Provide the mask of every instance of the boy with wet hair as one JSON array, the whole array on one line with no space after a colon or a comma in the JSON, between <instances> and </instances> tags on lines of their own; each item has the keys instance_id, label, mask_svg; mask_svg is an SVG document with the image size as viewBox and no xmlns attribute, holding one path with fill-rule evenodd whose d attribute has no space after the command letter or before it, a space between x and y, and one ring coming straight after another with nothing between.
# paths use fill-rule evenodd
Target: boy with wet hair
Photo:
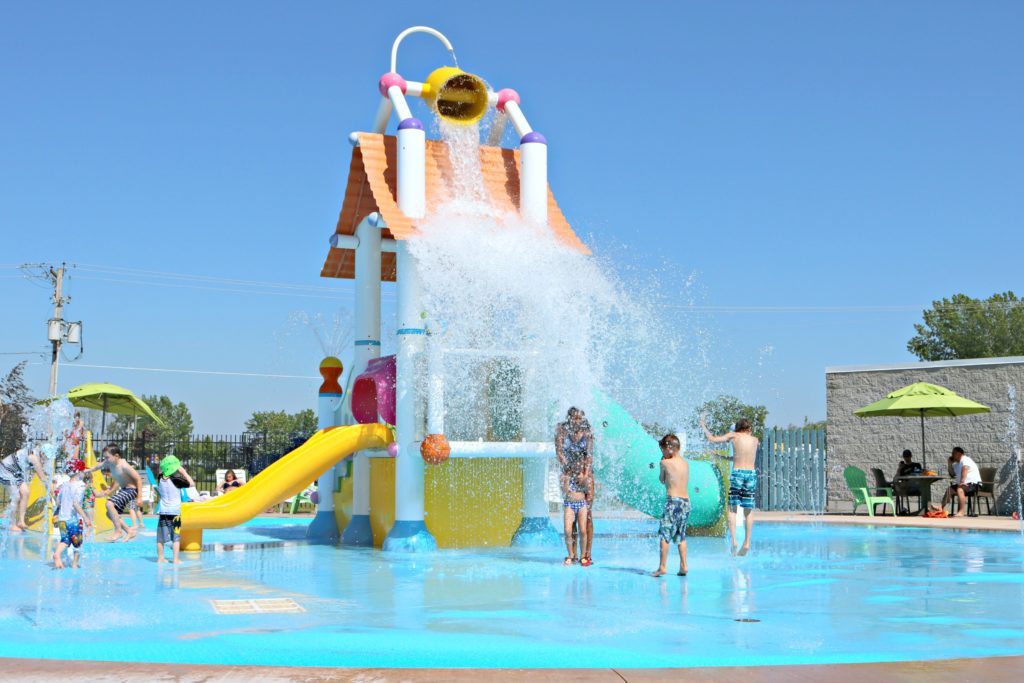
<instances>
[{"instance_id":1,"label":"boy with wet hair","mask_svg":"<svg viewBox=\"0 0 1024 683\"><path fill-rule=\"evenodd\" d=\"M678 576L686 576L688 570L686 556L686 532L690 510L690 502L688 496L689 463L680 455L681 441L673 434L667 434L658 442L662 453L659 479L666 489L667 498L658 533L660 541L660 560L659 567L651 576L658 577L667 574L667 559L669 547L672 543L677 545L680 563Z\"/></svg>"},{"instance_id":2,"label":"boy with wet hair","mask_svg":"<svg viewBox=\"0 0 1024 683\"><path fill-rule=\"evenodd\" d=\"M53 557L54 569L64 569L63 557L66 550L70 548L72 552L72 569L79 569L80 548L83 542L84 526L91 526L92 522L83 509L83 503L86 487L82 477L86 467L82 459L69 460L65 467L65 472L71 478L61 486L57 498L57 517L60 539Z\"/></svg>"},{"instance_id":3,"label":"boy with wet hair","mask_svg":"<svg viewBox=\"0 0 1024 683\"><path fill-rule=\"evenodd\" d=\"M734 455L725 457L733 460L733 466L729 477L728 510L728 523L732 554L741 556L749 553L753 526L753 516L757 483L755 464L759 440L753 435L751 422L746 418L739 418L735 424L735 430L720 436L713 435L705 425L705 417L702 413L700 417L700 424L709 442L720 443L732 442ZM744 511L745 527L745 536L743 545L737 552L736 531L736 517L741 507Z\"/></svg>"},{"instance_id":4,"label":"boy with wet hair","mask_svg":"<svg viewBox=\"0 0 1024 683\"><path fill-rule=\"evenodd\" d=\"M141 478L136 470L124 459L118 446L110 444L103 449L104 460L94 467L87 470L82 474L87 475L97 470L104 470L109 472L115 483L112 488L96 493L97 497L107 497L106 505L107 513L115 528L115 533L111 541L132 540L138 532L138 527L134 526L128 529L121 518L132 502L137 500L142 487Z\"/></svg>"}]
</instances>

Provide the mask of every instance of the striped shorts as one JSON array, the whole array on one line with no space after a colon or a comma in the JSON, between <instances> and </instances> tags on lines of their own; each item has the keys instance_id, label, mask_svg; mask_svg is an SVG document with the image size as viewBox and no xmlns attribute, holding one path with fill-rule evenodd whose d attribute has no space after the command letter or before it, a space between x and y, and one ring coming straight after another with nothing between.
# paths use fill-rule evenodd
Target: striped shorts
<instances>
[{"instance_id":1,"label":"striped shorts","mask_svg":"<svg viewBox=\"0 0 1024 683\"><path fill-rule=\"evenodd\" d=\"M738 506L749 509L755 508L755 496L757 485L757 475L755 470L738 469L731 472L729 479L729 491L728 496L730 509Z\"/></svg>"}]
</instances>

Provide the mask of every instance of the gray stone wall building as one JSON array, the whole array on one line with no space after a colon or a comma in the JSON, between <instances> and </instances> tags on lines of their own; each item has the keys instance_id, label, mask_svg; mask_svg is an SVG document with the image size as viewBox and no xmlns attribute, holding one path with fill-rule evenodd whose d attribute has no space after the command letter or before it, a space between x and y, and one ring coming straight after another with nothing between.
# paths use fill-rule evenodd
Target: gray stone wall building
<instances>
[{"instance_id":1,"label":"gray stone wall building","mask_svg":"<svg viewBox=\"0 0 1024 683\"><path fill-rule=\"evenodd\" d=\"M995 467L1000 514L1009 514L1020 506L1020 464L1013 456L1013 447L1008 437L1010 419L1010 391L1017 391L1017 411L1013 417L1019 426L1018 449L1024 432L1024 357L997 358L914 363L894 365L832 367L826 369L828 477L828 510L850 512L852 499L841 474L849 464L863 469L872 483L870 467L880 467L891 480L903 449L911 449L917 462L922 461L920 419L893 417L860 418L853 415L855 410L881 399L891 392L918 381L940 385L991 408L991 413L950 418L925 418L927 467L941 474L946 473L946 458L954 446L961 446L982 467ZM933 500L939 500L946 485L938 481L932 488Z\"/></svg>"}]
</instances>

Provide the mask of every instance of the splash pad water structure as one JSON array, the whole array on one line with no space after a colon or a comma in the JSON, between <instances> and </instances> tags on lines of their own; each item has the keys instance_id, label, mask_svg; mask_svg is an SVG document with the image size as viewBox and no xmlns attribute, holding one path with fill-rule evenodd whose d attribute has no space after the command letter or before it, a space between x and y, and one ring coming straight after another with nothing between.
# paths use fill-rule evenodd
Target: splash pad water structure
<instances>
[{"instance_id":1,"label":"splash pad water structure","mask_svg":"<svg viewBox=\"0 0 1024 683\"><path fill-rule=\"evenodd\" d=\"M439 667L666 667L867 662L1024 654L1020 615L1024 554L1019 538L991 533L777 524L761 524L754 556L731 558L721 538L722 473L708 462L692 463L693 527L709 535L690 540L691 575L652 580L656 524L652 519L597 519L596 566L563 568L543 495L553 422L570 403L585 407L597 437L596 478L629 506L656 515L662 499L655 468L659 454L641 425L615 400L624 384L609 381L622 367L603 352L637 322L566 222L546 184L547 141L531 130L514 93L490 91L482 79L446 67L419 84L397 78L391 66L373 131L356 134L345 201L322 275L356 279L354 366L343 385L343 363L333 356L322 360L319 399L320 432L242 487L211 502L183 507L183 541L193 552L181 567L154 567L152 542L86 545L84 567L77 573L48 571L45 536L5 537L0 559L0 657L243 665ZM254 517L319 477L321 497L314 523ZM398 297L397 354L381 357L381 281L396 281ZM520 142L519 151L479 144L479 132L464 121L488 116L501 103L487 140L495 144L510 121ZM439 115L443 141L429 141L406 99L422 95ZM399 118L396 136L383 135L393 112Z\"/></svg>"},{"instance_id":2,"label":"splash pad water structure","mask_svg":"<svg viewBox=\"0 0 1024 683\"><path fill-rule=\"evenodd\" d=\"M626 503L649 514L660 514L665 495L657 475L660 450L641 425L601 390L590 320L616 303L607 283L587 259L590 251L570 228L547 184L547 139L530 126L514 89L491 90L483 79L453 66L438 67L422 82L408 81L395 71L401 41L415 31L433 34L454 55L450 42L435 30L417 26L402 33L393 44L391 70L379 79L380 103L372 132L351 134L353 150L343 206L321 276L355 279L354 354L349 401L339 382L341 362L331 356L322 363L318 421L322 431L246 486L208 503L186 505L182 513L183 549L196 551L202 547L202 529L234 526L301 489L311 478L319 477L320 503L308 537L315 542L426 552L441 547L557 544L545 496L556 416L575 401L594 417L597 449L595 469L602 483ZM723 528L725 492L721 470L707 461L691 464L692 530L718 534ZM381 281L397 283L397 354L381 358ZM481 256L481 250L497 254L497 261L522 260L538 279L549 273L548 290L516 284L516 275ZM498 142L510 122L519 141L518 150L480 144L477 124L491 109L496 112L489 139ZM421 97L440 126L443 140L427 140L424 122L414 116L408 98ZM559 273L567 262L594 271L589 290ZM579 296L571 311L538 312L544 297L567 300ZM398 123L395 136L384 135L393 114ZM559 327L569 324L571 336L559 338Z\"/></svg>"}]
</instances>

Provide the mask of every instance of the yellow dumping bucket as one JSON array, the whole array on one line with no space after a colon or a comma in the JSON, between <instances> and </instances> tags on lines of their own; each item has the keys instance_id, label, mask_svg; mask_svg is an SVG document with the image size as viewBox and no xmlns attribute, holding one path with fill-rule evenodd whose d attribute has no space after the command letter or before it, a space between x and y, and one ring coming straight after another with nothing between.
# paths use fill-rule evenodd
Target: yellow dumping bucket
<instances>
[{"instance_id":1,"label":"yellow dumping bucket","mask_svg":"<svg viewBox=\"0 0 1024 683\"><path fill-rule=\"evenodd\" d=\"M441 118L450 122L468 125L477 122L482 118L488 107L488 91L486 83L479 77L463 71L456 67L441 67L432 72L425 81L422 96Z\"/></svg>"}]
</instances>

